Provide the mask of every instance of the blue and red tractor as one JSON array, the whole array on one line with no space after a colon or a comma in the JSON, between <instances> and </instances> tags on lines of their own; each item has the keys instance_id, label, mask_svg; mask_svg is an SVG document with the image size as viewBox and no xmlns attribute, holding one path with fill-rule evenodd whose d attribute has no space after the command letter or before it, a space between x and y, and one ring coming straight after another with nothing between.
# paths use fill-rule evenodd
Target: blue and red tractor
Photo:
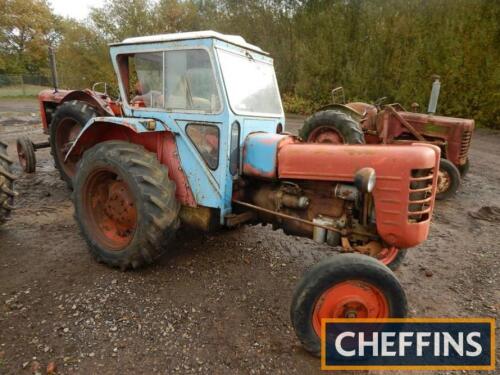
<instances>
[{"instance_id":1,"label":"blue and red tractor","mask_svg":"<svg viewBox=\"0 0 500 375\"><path fill-rule=\"evenodd\" d=\"M151 263L174 247L176 232L180 225L210 231L244 224L269 223L288 234L307 237L342 249L342 254L325 260L309 270L300 281L292 300L291 313L292 323L299 338L308 351L319 355L321 319L331 317L404 317L407 311L406 297L401 285L387 265L394 268L400 263L406 249L418 245L427 238L434 204L440 153L439 147L421 144L396 146L307 144L284 132L285 120L272 60L264 51L239 37L208 31L130 38L110 46L111 59L118 78L120 100L111 100L107 94L93 91L44 91L39 96L44 128L49 136L56 167L65 181L72 187L76 217L91 254L100 261L122 269L135 268Z\"/></svg>"}]
</instances>

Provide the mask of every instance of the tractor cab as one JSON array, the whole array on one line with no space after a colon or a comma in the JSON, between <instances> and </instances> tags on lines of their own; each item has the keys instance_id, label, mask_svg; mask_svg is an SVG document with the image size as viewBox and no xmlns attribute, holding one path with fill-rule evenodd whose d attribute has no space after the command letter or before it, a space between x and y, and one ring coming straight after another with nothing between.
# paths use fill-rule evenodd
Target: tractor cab
<instances>
[{"instance_id":1,"label":"tractor cab","mask_svg":"<svg viewBox=\"0 0 500 375\"><path fill-rule=\"evenodd\" d=\"M233 177L238 174L240 149L242 142L249 133L259 131L270 133L282 132L284 122L284 115L272 60L267 53L238 36L226 35L211 31L203 31L130 38L111 46L111 58L118 77L124 117L155 119L158 126L165 126L175 134L178 150L183 156L181 163L187 175L196 202L204 206L221 209L222 216L230 209Z\"/></svg>"}]
</instances>

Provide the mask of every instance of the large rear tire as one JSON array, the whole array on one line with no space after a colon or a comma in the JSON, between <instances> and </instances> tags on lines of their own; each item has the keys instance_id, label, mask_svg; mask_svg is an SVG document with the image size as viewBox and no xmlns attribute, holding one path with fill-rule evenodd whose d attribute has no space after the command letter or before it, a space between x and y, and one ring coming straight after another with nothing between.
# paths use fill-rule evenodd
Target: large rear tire
<instances>
[{"instance_id":1,"label":"large rear tire","mask_svg":"<svg viewBox=\"0 0 500 375\"><path fill-rule=\"evenodd\" d=\"M106 141L98 144L85 152L75 179L73 196L76 218L91 253L96 259L110 266L122 269L136 268L153 262L170 249L170 244L179 225L179 205L175 196L175 183L169 179L167 168L158 161L155 155L147 151L141 146L121 141Z\"/></svg>"},{"instance_id":2,"label":"large rear tire","mask_svg":"<svg viewBox=\"0 0 500 375\"><path fill-rule=\"evenodd\" d=\"M407 301L403 288L392 271L376 259L360 254L342 254L324 260L307 271L296 288L293 297L291 307L291 320L296 333L304 348L313 355L320 356L320 338L321 318L401 318L407 315Z\"/></svg>"},{"instance_id":3,"label":"large rear tire","mask_svg":"<svg viewBox=\"0 0 500 375\"><path fill-rule=\"evenodd\" d=\"M7 144L1 141L0 142L0 225L6 222L10 217L12 209L13 211L14 198L16 194L14 191L14 183L15 177L12 173L12 169L11 166L13 162L10 158L7 153Z\"/></svg>"},{"instance_id":4,"label":"large rear tire","mask_svg":"<svg viewBox=\"0 0 500 375\"><path fill-rule=\"evenodd\" d=\"M89 120L97 115L96 110L86 102L74 100L60 105L55 112L50 125L50 138L51 152L54 159L55 167L59 171L61 179L65 181L69 188L71 189L73 185L73 179L76 173L77 167L77 160L70 160L64 161L66 155L75 140L84 126Z\"/></svg>"},{"instance_id":5,"label":"large rear tire","mask_svg":"<svg viewBox=\"0 0 500 375\"><path fill-rule=\"evenodd\" d=\"M344 113L336 110L324 110L316 113L309 117L305 122L303 126L299 131L299 136L307 142L312 143L354 144L365 144L364 134L362 130L360 124Z\"/></svg>"}]
</instances>

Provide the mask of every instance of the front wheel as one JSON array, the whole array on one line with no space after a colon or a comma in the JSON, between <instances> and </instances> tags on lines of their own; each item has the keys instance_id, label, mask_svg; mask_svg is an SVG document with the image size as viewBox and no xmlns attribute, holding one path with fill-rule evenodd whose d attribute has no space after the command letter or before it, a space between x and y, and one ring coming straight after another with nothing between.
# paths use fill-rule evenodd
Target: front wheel
<instances>
[{"instance_id":1,"label":"front wheel","mask_svg":"<svg viewBox=\"0 0 500 375\"><path fill-rule=\"evenodd\" d=\"M110 141L100 143L86 151L75 179L73 196L76 218L89 247L90 252L97 260L121 269L136 268L154 261L170 248L170 243L179 225L179 205L175 196L175 184L169 179L166 167L160 164L155 155L147 151L141 146L121 141Z\"/></svg>"},{"instance_id":2,"label":"front wheel","mask_svg":"<svg viewBox=\"0 0 500 375\"><path fill-rule=\"evenodd\" d=\"M326 318L401 318L407 315L407 301L403 288L391 270L376 259L360 254L344 254L328 258L313 267L303 276L294 293L291 306L291 319L295 331L304 348L313 355L319 356L321 347L320 342L321 319Z\"/></svg>"},{"instance_id":3,"label":"front wheel","mask_svg":"<svg viewBox=\"0 0 500 375\"><path fill-rule=\"evenodd\" d=\"M455 195L460 185L461 178L460 173L458 169L453 163L446 159L440 159L439 173L438 175L437 190L436 199L441 200L445 200L450 198Z\"/></svg>"},{"instance_id":4,"label":"front wheel","mask_svg":"<svg viewBox=\"0 0 500 375\"><path fill-rule=\"evenodd\" d=\"M467 158L465 164L462 165L458 167L462 178L466 176L468 174L470 167L470 163L469 158Z\"/></svg>"},{"instance_id":5,"label":"front wheel","mask_svg":"<svg viewBox=\"0 0 500 375\"><path fill-rule=\"evenodd\" d=\"M394 271L398 269L402 264L406 256L406 249L400 249L396 247L386 247L378 254L376 256L377 259L392 270Z\"/></svg>"}]
</instances>

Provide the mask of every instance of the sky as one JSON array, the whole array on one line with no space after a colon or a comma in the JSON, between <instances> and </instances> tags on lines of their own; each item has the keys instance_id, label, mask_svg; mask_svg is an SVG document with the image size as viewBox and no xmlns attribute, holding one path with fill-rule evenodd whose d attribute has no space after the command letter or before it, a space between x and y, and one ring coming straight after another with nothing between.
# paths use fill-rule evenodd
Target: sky
<instances>
[{"instance_id":1,"label":"sky","mask_svg":"<svg viewBox=\"0 0 500 375\"><path fill-rule=\"evenodd\" d=\"M68 17L74 18L78 20L82 20L86 18L89 14L91 7L98 7L104 4L104 0L48 0L51 4L55 14Z\"/></svg>"}]
</instances>

